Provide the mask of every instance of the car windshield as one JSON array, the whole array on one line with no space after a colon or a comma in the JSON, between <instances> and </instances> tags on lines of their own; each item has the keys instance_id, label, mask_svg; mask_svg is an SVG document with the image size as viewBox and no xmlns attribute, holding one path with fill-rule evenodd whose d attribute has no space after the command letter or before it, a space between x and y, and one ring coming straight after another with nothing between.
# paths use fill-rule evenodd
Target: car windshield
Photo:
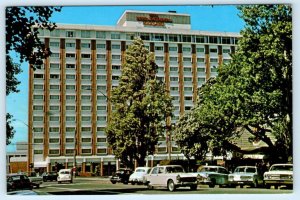
<instances>
[{"instance_id":1,"label":"car windshield","mask_svg":"<svg viewBox=\"0 0 300 200\"><path fill-rule=\"evenodd\" d=\"M276 166L272 166L270 170L271 171L293 171L293 166L287 165L274 165Z\"/></svg>"},{"instance_id":2,"label":"car windshield","mask_svg":"<svg viewBox=\"0 0 300 200\"><path fill-rule=\"evenodd\" d=\"M202 168L197 172L217 172L217 168L205 167L203 168Z\"/></svg>"},{"instance_id":3,"label":"car windshield","mask_svg":"<svg viewBox=\"0 0 300 200\"><path fill-rule=\"evenodd\" d=\"M145 169L136 169L135 173L136 172L145 172Z\"/></svg>"},{"instance_id":4,"label":"car windshield","mask_svg":"<svg viewBox=\"0 0 300 200\"><path fill-rule=\"evenodd\" d=\"M60 174L70 174L70 171L61 171Z\"/></svg>"},{"instance_id":5,"label":"car windshield","mask_svg":"<svg viewBox=\"0 0 300 200\"><path fill-rule=\"evenodd\" d=\"M184 172L183 168L178 166L173 166L175 167L167 167L166 169L167 173L179 173Z\"/></svg>"},{"instance_id":6,"label":"car windshield","mask_svg":"<svg viewBox=\"0 0 300 200\"><path fill-rule=\"evenodd\" d=\"M246 167L246 172L249 173L256 173L256 169L253 167L248 167L247 169Z\"/></svg>"},{"instance_id":7,"label":"car windshield","mask_svg":"<svg viewBox=\"0 0 300 200\"><path fill-rule=\"evenodd\" d=\"M12 176L12 178L11 176L12 180L20 180L20 176Z\"/></svg>"},{"instance_id":8,"label":"car windshield","mask_svg":"<svg viewBox=\"0 0 300 200\"><path fill-rule=\"evenodd\" d=\"M234 172L241 173L241 172L245 172L245 168L243 167L237 167Z\"/></svg>"}]
</instances>

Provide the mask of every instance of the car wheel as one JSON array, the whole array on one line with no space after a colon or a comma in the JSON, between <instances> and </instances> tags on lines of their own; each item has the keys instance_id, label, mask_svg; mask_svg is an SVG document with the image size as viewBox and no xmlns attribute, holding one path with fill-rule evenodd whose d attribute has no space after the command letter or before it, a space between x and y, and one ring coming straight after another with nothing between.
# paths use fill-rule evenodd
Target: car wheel
<instances>
[{"instance_id":1,"label":"car wheel","mask_svg":"<svg viewBox=\"0 0 300 200\"><path fill-rule=\"evenodd\" d=\"M258 188L258 180L255 180L253 184L254 189L255 188Z\"/></svg>"},{"instance_id":2,"label":"car wheel","mask_svg":"<svg viewBox=\"0 0 300 200\"><path fill-rule=\"evenodd\" d=\"M240 188L243 188L243 185L240 185Z\"/></svg>"},{"instance_id":3,"label":"car wheel","mask_svg":"<svg viewBox=\"0 0 300 200\"><path fill-rule=\"evenodd\" d=\"M134 185L135 185L135 182L132 181L131 184Z\"/></svg>"},{"instance_id":4,"label":"car wheel","mask_svg":"<svg viewBox=\"0 0 300 200\"><path fill-rule=\"evenodd\" d=\"M197 190L197 186L199 185L191 185L190 188L192 190Z\"/></svg>"},{"instance_id":5,"label":"car wheel","mask_svg":"<svg viewBox=\"0 0 300 200\"><path fill-rule=\"evenodd\" d=\"M58 181L58 184L62 183L60 182L62 181Z\"/></svg>"},{"instance_id":6,"label":"car wheel","mask_svg":"<svg viewBox=\"0 0 300 200\"><path fill-rule=\"evenodd\" d=\"M39 183L37 186L36 184L36 188L40 188L40 187Z\"/></svg>"},{"instance_id":7,"label":"car wheel","mask_svg":"<svg viewBox=\"0 0 300 200\"><path fill-rule=\"evenodd\" d=\"M274 185L274 188L277 189L278 189L278 185Z\"/></svg>"},{"instance_id":8,"label":"car wheel","mask_svg":"<svg viewBox=\"0 0 300 200\"><path fill-rule=\"evenodd\" d=\"M116 182L115 181L111 181L112 184L116 184Z\"/></svg>"},{"instance_id":9,"label":"car wheel","mask_svg":"<svg viewBox=\"0 0 300 200\"><path fill-rule=\"evenodd\" d=\"M268 189L272 188L271 187L271 185L267 184L265 184L265 188Z\"/></svg>"},{"instance_id":10,"label":"car wheel","mask_svg":"<svg viewBox=\"0 0 300 200\"><path fill-rule=\"evenodd\" d=\"M209 187L212 188L214 188L216 183L215 179L212 179L210 184L209 182Z\"/></svg>"},{"instance_id":11,"label":"car wheel","mask_svg":"<svg viewBox=\"0 0 300 200\"><path fill-rule=\"evenodd\" d=\"M172 192L175 191L176 188L173 180L169 180L167 186L168 190Z\"/></svg>"},{"instance_id":12,"label":"car wheel","mask_svg":"<svg viewBox=\"0 0 300 200\"><path fill-rule=\"evenodd\" d=\"M153 186L149 183L148 182L147 187L150 191L151 190L153 189Z\"/></svg>"}]
</instances>

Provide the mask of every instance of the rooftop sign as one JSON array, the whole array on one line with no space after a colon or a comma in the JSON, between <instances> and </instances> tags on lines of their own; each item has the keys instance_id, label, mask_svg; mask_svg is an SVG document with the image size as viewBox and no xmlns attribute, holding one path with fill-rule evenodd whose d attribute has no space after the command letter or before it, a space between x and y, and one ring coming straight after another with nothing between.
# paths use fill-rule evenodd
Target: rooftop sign
<instances>
[{"instance_id":1,"label":"rooftop sign","mask_svg":"<svg viewBox=\"0 0 300 200\"><path fill-rule=\"evenodd\" d=\"M142 21L144 25L157 26L164 26L166 22L167 23L171 23L173 22L172 19L166 18L161 18L157 15L159 14L149 14L149 17L139 16L136 17L137 21Z\"/></svg>"}]
</instances>

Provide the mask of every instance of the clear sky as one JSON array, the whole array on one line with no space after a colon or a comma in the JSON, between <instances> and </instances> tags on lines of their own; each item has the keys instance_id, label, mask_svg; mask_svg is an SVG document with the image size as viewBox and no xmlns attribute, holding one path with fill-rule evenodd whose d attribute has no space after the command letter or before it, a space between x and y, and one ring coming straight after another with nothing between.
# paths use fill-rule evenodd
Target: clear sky
<instances>
[{"instance_id":1,"label":"clear sky","mask_svg":"<svg viewBox=\"0 0 300 200\"><path fill-rule=\"evenodd\" d=\"M153 11L166 12L170 10L178 11L177 13L191 14L191 24L193 30L211 31L240 32L244 25L244 23L238 16L239 12L236 7L231 5L227 6L180 6L91 6L63 7L62 11L53 15L52 17L52 21L57 23L72 24L84 24L103 25L114 26L125 10L138 10ZM23 72L17 77L21 82L18 88L19 88L20 92L9 95L6 99L6 111L14 115L16 120L13 124L16 131L12 144L7 147L7 151L11 152L15 150L15 145L17 141L27 141L28 108L28 64L23 62L22 66Z\"/></svg>"}]
</instances>

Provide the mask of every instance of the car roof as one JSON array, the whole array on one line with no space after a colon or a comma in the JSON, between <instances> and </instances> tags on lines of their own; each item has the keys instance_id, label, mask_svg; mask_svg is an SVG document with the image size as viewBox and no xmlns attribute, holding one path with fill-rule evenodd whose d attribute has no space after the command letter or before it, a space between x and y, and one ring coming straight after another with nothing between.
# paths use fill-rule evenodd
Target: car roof
<instances>
[{"instance_id":1,"label":"car roof","mask_svg":"<svg viewBox=\"0 0 300 200\"><path fill-rule=\"evenodd\" d=\"M287 163L283 164L274 164L271 166L292 166L294 164L290 164Z\"/></svg>"}]
</instances>

